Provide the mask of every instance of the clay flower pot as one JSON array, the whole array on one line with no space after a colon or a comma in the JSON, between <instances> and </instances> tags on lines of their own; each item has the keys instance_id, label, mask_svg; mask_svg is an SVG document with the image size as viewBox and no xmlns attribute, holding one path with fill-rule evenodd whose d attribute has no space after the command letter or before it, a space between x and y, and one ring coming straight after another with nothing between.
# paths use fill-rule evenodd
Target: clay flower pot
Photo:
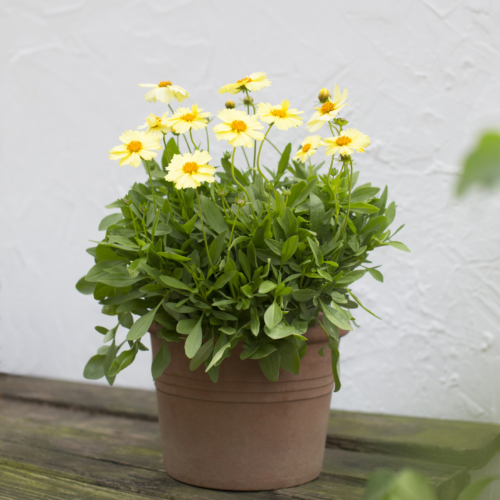
<instances>
[{"instance_id":1,"label":"clay flower pot","mask_svg":"<svg viewBox=\"0 0 500 500\"><path fill-rule=\"evenodd\" d=\"M203 365L195 371L189 371L189 359L185 356L183 343L168 343L172 359L168 368L155 382L157 395L164 464L167 473L177 480L200 487L225 490L250 491L275 489L295 486L315 479L320 473L323 460L331 395L333 388L330 351L325 348L323 358L317 351L327 343L323 330L318 326L307 330L308 350L301 362L300 374L296 375L280 370L279 382L269 382L261 371L257 360L240 361L238 348L221 364L218 382L214 384L205 372ZM161 327L154 323L150 329L154 356L158 351L162 343L155 334Z\"/></svg>"}]
</instances>

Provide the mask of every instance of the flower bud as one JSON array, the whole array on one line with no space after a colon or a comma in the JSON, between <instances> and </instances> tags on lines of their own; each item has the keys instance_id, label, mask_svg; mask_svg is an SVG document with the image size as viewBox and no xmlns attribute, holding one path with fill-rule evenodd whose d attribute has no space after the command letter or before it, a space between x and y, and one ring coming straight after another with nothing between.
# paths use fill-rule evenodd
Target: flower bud
<instances>
[{"instance_id":1,"label":"flower bud","mask_svg":"<svg viewBox=\"0 0 500 500\"><path fill-rule=\"evenodd\" d=\"M285 188L285 189L282 190L282 195L285 196L290 196L291 192L290 189Z\"/></svg>"},{"instance_id":2,"label":"flower bud","mask_svg":"<svg viewBox=\"0 0 500 500\"><path fill-rule=\"evenodd\" d=\"M149 209L149 205L147 204L142 204L140 207L141 212L145 212Z\"/></svg>"},{"instance_id":3,"label":"flower bud","mask_svg":"<svg viewBox=\"0 0 500 500\"><path fill-rule=\"evenodd\" d=\"M247 97L244 97L243 102L245 106L249 106L252 105L253 101L253 98L249 96L245 96Z\"/></svg>"},{"instance_id":4,"label":"flower bud","mask_svg":"<svg viewBox=\"0 0 500 500\"><path fill-rule=\"evenodd\" d=\"M227 151L223 152L223 158L227 160L229 160L231 157L231 152Z\"/></svg>"},{"instance_id":5,"label":"flower bud","mask_svg":"<svg viewBox=\"0 0 500 500\"><path fill-rule=\"evenodd\" d=\"M329 90L323 87L319 93L318 96L318 98L321 103L325 103L330 97L331 99L331 95L329 91Z\"/></svg>"},{"instance_id":6,"label":"flower bud","mask_svg":"<svg viewBox=\"0 0 500 500\"><path fill-rule=\"evenodd\" d=\"M269 192L273 191L274 189L274 184L272 182L268 181L267 183L266 181L265 189Z\"/></svg>"},{"instance_id":7,"label":"flower bud","mask_svg":"<svg viewBox=\"0 0 500 500\"><path fill-rule=\"evenodd\" d=\"M349 122L346 120L342 118L337 118L333 120L336 125L342 126L347 125Z\"/></svg>"},{"instance_id":8,"label":"flower bud","mask_svg":"<svg viewBox=\"0 0 500 500\"><path fill-rule=\"evenodd\" d=\"M131 205L132 201L130 197L129 196L125 196L122 200L123 203L128 206Z\"/></svg>"},{"instance_id":9,"label":"flower bud","mask_svg":"<svg viewBox=\"0 0 500 500\"><path fill-rule=\"evenodd\" d=\"M235 204L239 207L241 208L245 206L246 205L246 201L242 198L238 198L235 200Z\"/></svg>"},{"instance_id":10,"label":"flower bud","mask_svg":"<svg viewBox=\"0 0 500 500\"><path fill-rule=\"evenodd\" d=\"M228 109L233 109L235 108L235 104L232 100L228 100L225 104L225 107Z\"/></svg>"},{"instance_id":11,"label":"flower bud","mask_svg":"<svg viewBox=\"0 0 500 500\"><path fill-rule=\"evenodd\" d=\"M228 193L228 191L224 188L223 188L218 191L218 195L222 198L222 197L226 197Z\"/></svg>"},{"instance_id":12,"label":"flower bud","mask_svg":"<svg viewBox=\"0 0 500 500\"><path fill-rule=\"evenodd\" d=\"M349 162L351 159L350 155L340 155L340 160L343 162Z\"/></svg>"}]
</instances>

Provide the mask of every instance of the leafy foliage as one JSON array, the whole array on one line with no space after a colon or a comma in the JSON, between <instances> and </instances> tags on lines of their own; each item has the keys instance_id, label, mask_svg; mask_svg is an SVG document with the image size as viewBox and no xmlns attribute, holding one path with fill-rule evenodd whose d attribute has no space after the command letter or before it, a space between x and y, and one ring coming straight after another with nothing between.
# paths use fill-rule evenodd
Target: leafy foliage
<instances>
[{"instance_id":1,"label":"leafy foliage","mask_svg":"<svg viewBox=\"0 0 500 500\"><path fill-rule=\"evenodd\" d=\"M76 286L83 294L93 294L104 314L117 317L117 325L110 330L97 326L105 344L89 362L83 374L88 378L106 377L111 384L117 374L132 363L140 350L147 350L141 341L153 322L163 326L158 335L164 342L152 365L153 378L157 378L171 361L167 343L183 341L192 371L203 365L213 381L217 380L218 368L239 342L244 346L240 358L257 360L268 380L277 381L280 368L298 374L307 343L304 335L309 325L317 324L319 312L324 313L321 321L331 352L337 391L340 387L338 361L339 328L350 330L354 321L353 313L361 303L350 291L350 286L368 272L380 282L383 274L371 265L367 255L376 248L390 245L401 250L408 250L402 243L391 241L390 225L395 218L396 204L387 202L388 192L367 184L356 187L357 173L352 171L352 160L340 162L339 169L331 167L327 176L318 173L320 167L290 161L291 144L286 147L280 159L273 181L267 185L254 169L243 171L234 166L234 178L226 155L218 172L219 182L199 187L200 205L194 189L178 190L164 179L164 170L179 149L173 138L166 145L161 168L154 160L143 163L151 180L133 185L125 197L109 205L116 212L104 218L98 228L106 232L103 239L87 250L96 263ZM125 341L117 345L116 336L120 326L128 330Z\"/></svg>"}]
</instances>

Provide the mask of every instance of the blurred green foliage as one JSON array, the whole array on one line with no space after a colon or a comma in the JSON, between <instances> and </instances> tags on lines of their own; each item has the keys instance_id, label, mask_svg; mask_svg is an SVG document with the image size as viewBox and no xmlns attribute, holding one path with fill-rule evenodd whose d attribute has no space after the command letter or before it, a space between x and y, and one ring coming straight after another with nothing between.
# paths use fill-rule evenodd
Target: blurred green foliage
<instances>
[{"instance_id":1,"label":"blurred green foliage","mask_svg":"<svg viewBox=\"0 0 500 500\"><path fill-rule=\"evenodd\" d=\"M471 186L476 185L483 188L491 188L500 185L500 133L495 131L490 131L483 134L476 145L466 158L461 176L457 188L457 194L461 197Z\"/></svg>"}]
</instances>

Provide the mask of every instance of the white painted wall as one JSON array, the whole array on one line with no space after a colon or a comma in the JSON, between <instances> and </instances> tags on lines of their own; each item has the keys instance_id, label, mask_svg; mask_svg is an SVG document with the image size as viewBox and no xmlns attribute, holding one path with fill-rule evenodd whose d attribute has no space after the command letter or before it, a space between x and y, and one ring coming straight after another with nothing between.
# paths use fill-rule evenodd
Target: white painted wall
<instances>
[{"instance_id":1,"label":"white painted wall","mask_svg":"<svg viewBox=\"0 0 500 500\"><path fill-rule=\"evenodd\" d=\"M85 251L90 239L98 239L97 223L106 213L104 205L121 196L133 181L143 177L141 169L121 168L106 157L122 131L140 125L149 112L163 112L162 104L147 104L137 83L170 79L188 89L199 106L216 114L228 96L217 95L218 87L255 71L266 71L274 85L254 97L276 104L286 97L308 117L319 88L337 83L351 92L346 118L374 139L366 154L357 156L363 182L390 186L390 195L400 205L396 223L407 223L400 237L412 250L412 255L385 248L373 255L374 263L383 264L384 286L368 277L355 288L368 306L384 318L381 322L362 312L357 316L361 327L342 342L343 389L331 401L335 408L496 422L500 422L500 225L498 221L500 194L476 193L459 202L452 197L459 163L481 129L500 123L500 4L492 0L335 2L331 1L167 1L4 0L0 3L1 69L0 114L1 208L0 371L82 381L82 368L102 339L92 328L97 324L110 325L110 318L101 317L98 304L76 292L73 285L93 263ZM148 353L118 377L118 385L151 388ZM306 134L302 128L289 134L274 130L272 140L281 146ZM213 142L214 157L219 158L225 144ZM272 149L266 150L264 164L277 161Z\"/></svg>"}]
</instances>

